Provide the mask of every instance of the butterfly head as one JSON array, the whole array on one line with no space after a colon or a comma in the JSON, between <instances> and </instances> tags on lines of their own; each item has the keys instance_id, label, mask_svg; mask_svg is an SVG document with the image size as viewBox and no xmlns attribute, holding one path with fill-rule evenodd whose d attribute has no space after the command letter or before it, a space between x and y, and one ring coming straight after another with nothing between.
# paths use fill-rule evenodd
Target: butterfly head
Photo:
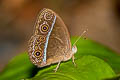
<instances>
[{"instance_id":1,"label":"butterfly head","mask_svg":"<svg viewBox=\"0 0 120 80\"><path fill-rule=\"evenodd\" d=\"M77 48L75 44L72 48L72 52L75 54L77 52Z\"/></svg>"}]
</instances>

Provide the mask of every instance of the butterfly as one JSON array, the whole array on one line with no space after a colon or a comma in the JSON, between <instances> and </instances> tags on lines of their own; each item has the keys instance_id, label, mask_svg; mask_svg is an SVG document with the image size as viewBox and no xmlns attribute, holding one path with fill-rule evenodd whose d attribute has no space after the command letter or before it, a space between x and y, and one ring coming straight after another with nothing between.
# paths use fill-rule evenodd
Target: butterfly
<instances>
[{"instance_id":1,"label":"butterfly","mask_svg":"<svg viewBox=\"0 0 120 80\"><path fill-rule=\"evenodd\" d=\"M53 64L58 63L57 67L55 69L55 73L59 67L60 63L63 61L67 61L72 58L73 63L75 64L74 59L74 55L77 51L77 48L74 44L72 47L70 40L70 36L67 28L63 21L60 17L60 16L50 9L44 8L45 9L41 10L37 18L36 24L35 25L35 29L34 33L30 39L28 43L28 52L31 62L35 65L39 67L43 67Z\"/></svg>"}]
</instances>

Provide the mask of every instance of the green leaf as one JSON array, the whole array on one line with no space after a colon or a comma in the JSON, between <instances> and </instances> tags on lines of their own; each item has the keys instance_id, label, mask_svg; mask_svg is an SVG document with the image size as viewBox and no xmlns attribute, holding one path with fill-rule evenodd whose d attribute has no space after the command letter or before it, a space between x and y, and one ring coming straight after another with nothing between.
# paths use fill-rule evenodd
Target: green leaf
<instances>
[{"instance_id":1,"label":"green leaf","mask_svg":"<svg viewBox=\"0 0 120 80\"><path fill-rule=\"evenodd\" d=\"M84 56L79 59L76 60L77 66L76 68L72 63L72 61L64 62L66 63L61 63L60 67L56 73L52 70L55 69L56 65L53 65L49 67L43 69L39 71L37 75L33 78L29 80L100 80L105 78L109 78L115 76L115 73L114 72L109 65L102 60L96 57L92 56L88 55L90 56Z\"/></svg>"},{"instance_id":2,"label":"green leaf","mask_svg":"<svg viewBox=\"0 0 120 80\"><path fill-rule=\"evenodd\" d=\"M88 54L89 55L94 55L92 56L91 56L89 57L94 59L94 63L90 65L92 66L91 67L93 66L91 65L98 65L99 62L104 64L102 65L100 64L101 69L94 68L94 69L92 67L90 71L88 67L84 67L86 68L85 70L86 72L84 73L84 72L83 68L80 67L81 70L82 72L83 70L83 73L79 73L82 74L89 74L87 72L87 69L89 73L92 72L92 69L93 69L93 71L96 71L98 70L98 72L101 70L102 72L102 68L107 71L109 72L99 73L96 73L98 74L93 77L99 76L99 80L100 78L104 78L106 76L106 78L115 75L111 68L105 63L106 62L114 69L117 74L120 70L120 56L113 51L112 51L106 47L102 45L91 40L86 40L80 39L78 43L77 41L77 45L78 51L75 55L76 59L75 62L77 63L77 70L79 68L78 66L83 66L82 65L82 64L87 63L87 62L88 59L88 61L89 63L89 58ZM14 58L8 63L4 69L0 74L0 80L17 80L29 78L29 79L33 77L34 75L35 77L33 79L38 77L39 74L40 76L40 72L41 73L45 71L46 72L52 70L50 71L54 71L51 69L55 68L56 64L54 65L42 68L38 68L33 65L30 61L28 56L26 52L24 53L19 55ZM73 69L76 69L73 65L72 62L73 61L67 61L69 62L65 62L60 65L61 66L59 70L57 71L62 71L68 69L70 69L71 70L66 73L72 74L73 71L74 73ZM74 43L74 41L78 38L76 37L72 37L71 42ZM102 58L101 59L105 60L105 62L104 62L96 57ZM105 73L107 74L105 76L101 75L103 74ZM86 61L84 61L86 57L87 58ZM78 72L76 70L75 74L76 73ZM37 73L39 70L39 73L38 74ZM92 75L92 73L90 74L88 75ZM55 76L59 75L61 74L58 74ZM96 58L98 61L95 60ZM66 65L69 64L69 66ZM78 74L76 74L77 77ZM91 76L87 77L90 78L90 77ZM97 56L95 57L93 57L94 56ZM62 67L64 66L65 68ZM107 66L106 68L104 67ZM37 75L38 76L36 76L36 73ZM52 74L54 74L53 72ZM51 75L50 73L49 75ZM86 78L85 80L87 80ZM45 73L44 74L45 76ZM47 73L46 74L47 76ZM111 75L108 75L109 74ZM63 75L62 76L63 78ZM68 76L69 78L69 75ZM84 76L83 77L84 79ZM82 77L81 78L82 80Z\"/></svg>"},{"instance_id":3,"label":"green leaf","mask_svg":"<svg viewBox=\"0 0 120 80\"><path fill-rule=\"evenodd\" d=\"M110 65L116 73L120 73L120 54L119 54L114 51L113 51L107 47L100 44L94 41L90 40L88 40L80 39L78 43L76 44L78 49L78 50L75 56L76 58L80 58L80 56L85 55L92 55L98 57L102 59ZM71 40L73 44L78 37L72 37Z\"/></svg>"},{"instance_id":4,"label":"green leaf","mask_svg":"<svg viewBox=\"0 0 120 80\"><path fill-rule=\"evenodd\" d=\"M0 74L0 80L19 80L23 78L27 78L31 77L33 69L35 69L35 66L30 62L28 57L27 54L28 53L22 53L24 54L19 54L21 55L17 56L10 61L6 66L2 72Z\"/></svg>"}]
</instances>

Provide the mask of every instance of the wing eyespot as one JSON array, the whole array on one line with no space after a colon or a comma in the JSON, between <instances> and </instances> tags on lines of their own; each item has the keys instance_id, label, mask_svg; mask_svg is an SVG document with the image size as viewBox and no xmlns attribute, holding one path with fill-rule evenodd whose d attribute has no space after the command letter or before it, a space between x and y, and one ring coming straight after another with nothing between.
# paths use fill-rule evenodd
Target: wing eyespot
<instances>
[{"instance_id":1,"label":"wing eyespot","mask_svg":"<svg viewBox=\"0 0 120 80\"><path fill-rule=\"evenodd\" d=\"M49 27L45 24L41 26L41 30L44 32L48 32Z\"/></svg>"},{"instance_id":2,"label":"wing eyespot","mask_svg":"<svg viewBox=\"0 0 120 80\"><path fill-rule=\"evenodd\" d=\"M43 23L44 24L41 24L39 29L42 34L47 34L49 30L49 26L45 20Z\"/></svg>"},{"instance_id":3,"label":"wing eyespot","mask_svg":"<svg viewBox=\"0 0 120 80\"><path fill-rule=\"evenodd\" d=\"M38 50L40 48L37 46L35 46L35 50Z\"/></svg>"},{"instance_id":4,"label":"wing eyespot","mask_svg":"<svg viewBox=\"0 0 120 80\"><path fill-rule=\"evenodd\" d=\"M44 15L44 19L47 20L51 20L53 16L53 15L50 11L46 11Z\"/></svg>"},{"instance_id":5,"label":"wing eyespot","mask_svg":"<svg viewBox=\"0 0 120 80\"><path fill-rule=\"evenodd\" d=\"M45 42L46 41L46 37L44 36L40 36L39 39L40 43Z\"/></svg>"},{"instance_id":6,"label":"wing eyespot","mask_svg":"<svg viewBox=\"0 0 120 80\"><path fill-rule=\"evenodd\" d=\"M42 56L42 50L38 50L40 51L36 51L34 54L34 56L38 58Z\"/></svg>"}]
</instances>

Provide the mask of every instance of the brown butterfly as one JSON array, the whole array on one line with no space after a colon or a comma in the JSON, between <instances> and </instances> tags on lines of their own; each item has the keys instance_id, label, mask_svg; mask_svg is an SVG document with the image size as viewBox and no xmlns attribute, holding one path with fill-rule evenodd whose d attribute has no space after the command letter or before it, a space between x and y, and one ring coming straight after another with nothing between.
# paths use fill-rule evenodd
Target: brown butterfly
<instances>
[{"instance_id":1,"label":"brown butterfly","mask_svg":"<svg viewBox=\"0 0 120 80\"><path fill-rule=\"evenodd\" d=\"M66 26L60 17L53 11L49 9L44 8L39 14L35 25L35 30L33 35L29 41L29 47L28 51L30 59L31 60L33 64L37 65L38 67L42 67L50 65L55 63L59 63L58 64L55 70L56 72L59 66L61 61L67 61L72 58L74 64L75 64L74 61L74 55L77 51L77 49L75 45L72 47L71 45L70 38L68 30Z\"/></svg>"}]
</instances>

